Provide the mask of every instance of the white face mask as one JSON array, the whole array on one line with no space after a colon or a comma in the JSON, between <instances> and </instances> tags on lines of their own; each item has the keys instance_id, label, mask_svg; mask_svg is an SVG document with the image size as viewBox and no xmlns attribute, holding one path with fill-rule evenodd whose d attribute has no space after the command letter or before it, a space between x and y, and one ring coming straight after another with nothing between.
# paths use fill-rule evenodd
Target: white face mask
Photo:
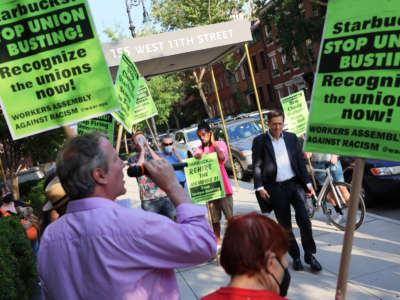
<instances>
[{"instance_id":1,"label":"white face mask","mask_svg":"<svg viewBox=\"0 0 400 300\"><path fill-rule=\"evenodd\" d=\"M164 148L165 152L169 154L172 153L173 149L173 146L164 146Z\"/></svg>"}]
</instances>

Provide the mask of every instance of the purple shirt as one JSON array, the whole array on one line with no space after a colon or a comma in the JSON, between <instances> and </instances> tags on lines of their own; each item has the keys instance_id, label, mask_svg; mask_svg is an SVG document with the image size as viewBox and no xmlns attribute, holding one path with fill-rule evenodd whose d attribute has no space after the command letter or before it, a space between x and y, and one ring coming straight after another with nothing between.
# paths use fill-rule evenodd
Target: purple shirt
<instances>
[{"instance_id":1,"label":"purple shirt","mask_svg":"<svg viewBox=\"0 0 400 300\"><path fill-rule=\"evenodd\" d=\"M137 209L126 209L106 198L86 198L69 202L66 214L48 226L42 238L38 255L38 270L42 285L42 298L63 300L82 299L88 300L115 299L127 300L134 299L180 299L174 268L181 268L195 265L207 261L216 254L215 237L205 217L206 212L205 208L190 204L182 204L176 207L177 223L161 215Z\"/></svg>"}]
</instances>

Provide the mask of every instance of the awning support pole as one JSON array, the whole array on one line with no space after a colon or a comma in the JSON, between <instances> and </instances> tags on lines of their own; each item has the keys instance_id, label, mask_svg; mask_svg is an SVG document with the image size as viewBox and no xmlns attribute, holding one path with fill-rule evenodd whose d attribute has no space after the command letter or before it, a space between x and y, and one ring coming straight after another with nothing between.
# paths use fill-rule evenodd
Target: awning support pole
<instances>
[{"instance_id":1,"label":"awning support pole","mask_svg":"<svg viewBox=\"0 0 400 300\"><path fill-rule=\"evenodd\" d=\"M218 90L218 88L216 82L212 65L210 65L211 73L215 92L218 104L219 111L223 126L228 149L229 157L230 155L230 160L234 177L237 193L239 190L239 186L236 173L235 166L233 160L229 139L226 128L226 126L220 101Z\"/></svg>"}]
</instances>

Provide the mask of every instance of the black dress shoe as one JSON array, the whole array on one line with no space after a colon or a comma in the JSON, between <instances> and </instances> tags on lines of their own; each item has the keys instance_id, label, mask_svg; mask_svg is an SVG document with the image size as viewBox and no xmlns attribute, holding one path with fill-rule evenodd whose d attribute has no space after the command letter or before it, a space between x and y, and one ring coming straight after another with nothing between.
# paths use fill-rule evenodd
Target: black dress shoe
<instances>
[{"instance_id":1,"label":"black dress shoe","mask_svg":"<svg viewBox=\"0 0 400 300\"><path fill-rule=\"evenodd\" d=\"M303 266L300 258L297 258L293 259L293 269L297 271L301 271L303 270Z\"/></svg>"},{"instance_id":2,"label":"black dress shoe","mask_svg":"<svg viewBox=\"0 0 400 300\"><path fill-rule=\"evenodd\" d=\"M305 263L309 264L312 271L314 271L318 272L322 270L322 266L321 265L313 255L305 255L304 257Z\"/></svg>"}]
</instances>

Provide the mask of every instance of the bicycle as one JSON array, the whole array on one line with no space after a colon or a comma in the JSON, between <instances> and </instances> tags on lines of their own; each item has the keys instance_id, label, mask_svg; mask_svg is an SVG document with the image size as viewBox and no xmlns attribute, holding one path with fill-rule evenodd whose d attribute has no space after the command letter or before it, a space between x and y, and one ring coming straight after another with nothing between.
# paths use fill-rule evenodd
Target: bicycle
<instances>
[{"instance_id":1,"label":"bicycle","mask_svg":"<svg viewBox=\"0 0 400 300\"><path fill-rule=\"evenodd\" d=\"M306 208L310 218L311 219L319 209L321 206L323 212L326 216L331 224L332 224L337 228L344 231L345 227L345 223L343 219L347 216L347 204L339 187L342 186L346 187L350 191L352 185L344 182L335 182L332 176L328 165L325 170L312 168L312 172L323 172L327 174L325 181L321 188L317 190L318 195L313 194L312 197L306 197ZM366 211L363 194L360 193L359 205L356 219L355 230L359 228L364 222ZM334 215L336 211L334 206L329 199L328 195L331 190L333 196L341 213Z\"/></svg>"}]
</instances>

